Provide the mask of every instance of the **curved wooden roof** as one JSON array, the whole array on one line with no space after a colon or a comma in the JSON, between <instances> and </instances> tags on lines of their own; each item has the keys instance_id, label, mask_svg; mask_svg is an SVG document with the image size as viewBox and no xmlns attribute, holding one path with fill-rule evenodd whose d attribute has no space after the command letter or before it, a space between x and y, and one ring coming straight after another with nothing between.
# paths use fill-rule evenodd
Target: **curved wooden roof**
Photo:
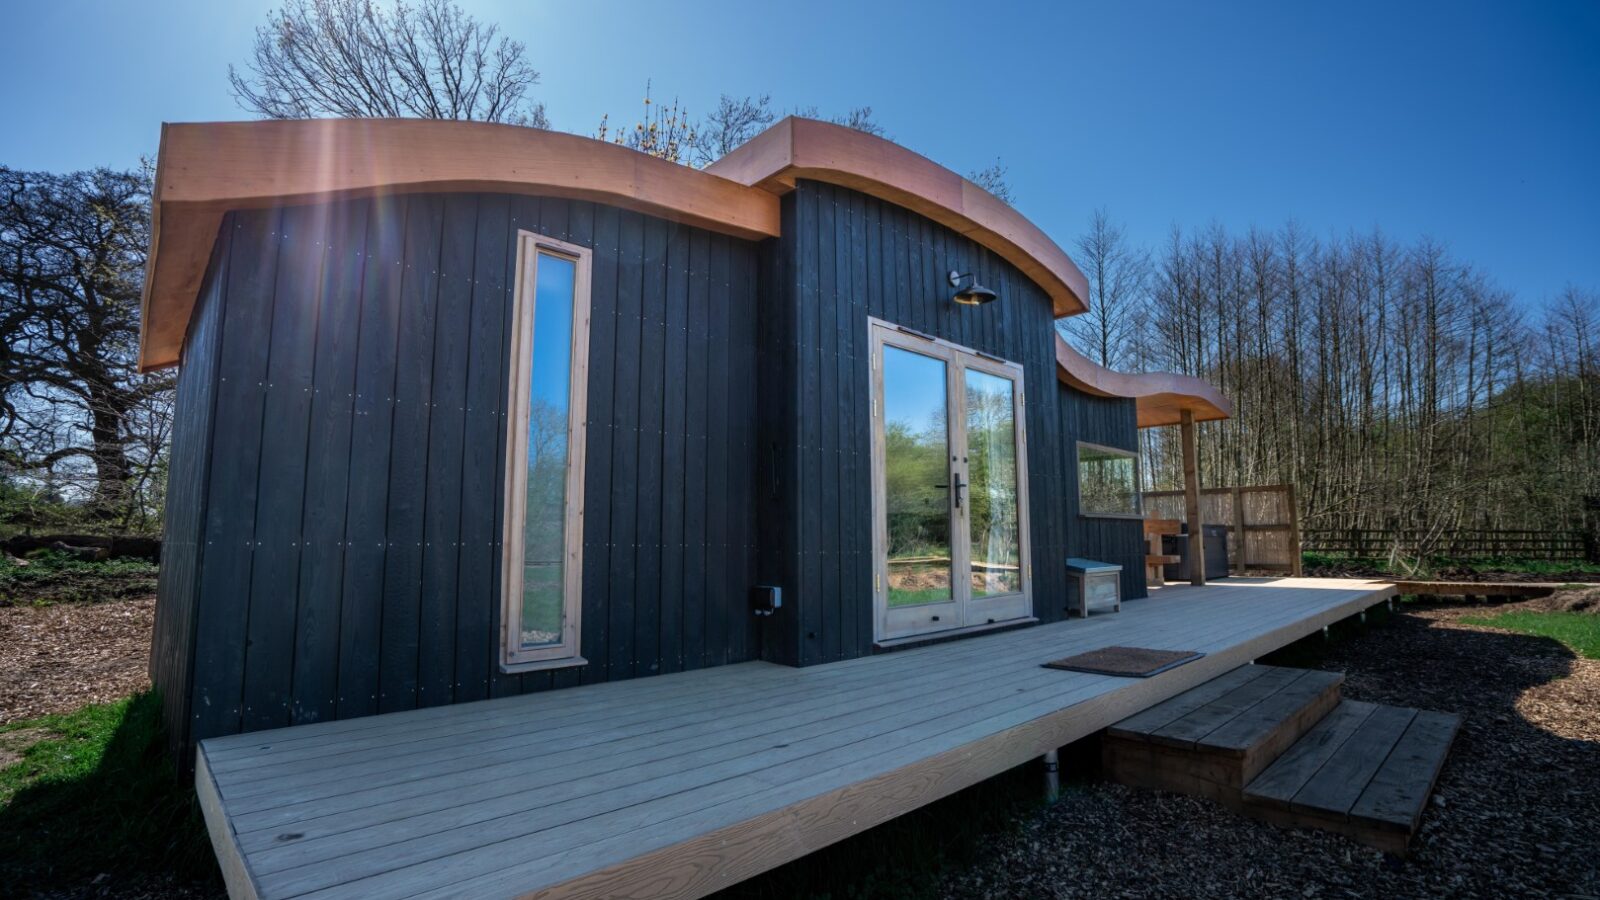
<instances>
[{"instance_id":1,"label":"curved wooden roof","mask_svg":"<svg viewBox=\"0 0 1600 900\"><path fill-rule=\"evenodd\" d=\"M1057 318L1087 311L1087 279L1065 252L1037 227L1009 205L963 177L898 144L844 126L791 116L787 117L709 166L705 171L780 194L793 190L796 179L811 179L848 187L904 206L969 237L1009 261L1048 292Z\"/></svg>"},{"instance_id":2,"label":"curved wooden roof","mask_svg":"<svg viewBox=\"0 0 1600 900\"><path fill-rule=\"evenodd\" d=\"M163 125L152 203L152 238L143 296L140 365L145 371L178 364L189 321L223 217L227 211L391 193L474 191L548 195L593 200L749 239L780 236L780 197L802 178L838 184L899 204L970 237L1014 265L1048 292L1057 318L1086 311L1088 288L1083 274L1061 248L1013 208L948 169L887 140L829 123L789 116L703 171L665 161L611 143L559 132L488 123L411 119L290 120ZM1206 383L1181 376L1121 375L1093 365L1057 340L1058 373L1063 381L1094 394L1137 398L1141 425L1175 423L1179 409L1191 408L1199 419L1227 417L1229 404Z\"/></svg>"},{"instance_id":3,"label":"curved wooden roof","mask_svg":"<svg viewBox=\"0 0 1600 900\"><path fill-rule=\"evenodd\" d=\"M779 195L791 190L797 177L844 185L905 206L968 236L1017 266L1050 294L1057 317L1086 310L1087 286L1083 275L1059 247L1015 210L962 177L892 142L829 123L788 117L703 172L610 143L558 132L487 123L408 119L291 120L163 125L153 199L153 237L145 287L140 362L146 370L178 363L186 327L223 214L230 210L387 193L472 190L551 195L595 200L751 239L779 235Z\"/></svg>"},{"instance_id":4,"label":"curved wooden roof","mask_svg":"<svg viewBox=\"0 0 1600 900\"><path fill-rule=\"evenodd\" d=\"M1231 403L1213 386L1200 378L1172 373L1120 373L1096 364L1078 352L1057 335L1055 339L1058 379L1077 389L1098 396L1136 399L1137 423L1140 428L1180 423L1182 411L1189 410L1197 422L1231 417Z\"/></svg>"},{"instance_id":5,"label":"curved wooden roof","mask_svg":"<svg viewBox=\"0 0 1600 900\"><path fill-rule=\"evenodd\" d=\"M599 201L747 238L775 237L779 232L779 203L776 196L610 143L564 133L491 123L408 119L343 119L164 124L152 201L152 239L143 298L140 365L147 370L178 364L189 319L225 211L386 193L476 191L550 195Z\"/></svg>"}]
</instances>

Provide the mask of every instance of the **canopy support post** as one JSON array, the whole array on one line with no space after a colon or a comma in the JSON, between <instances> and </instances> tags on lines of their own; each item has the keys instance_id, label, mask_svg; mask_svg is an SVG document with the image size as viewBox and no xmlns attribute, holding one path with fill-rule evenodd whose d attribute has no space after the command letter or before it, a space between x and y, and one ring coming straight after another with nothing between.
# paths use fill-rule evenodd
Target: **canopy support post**
<instances>
[{"instance_id":1,"label":"canopy support post","mask_svg":"<svg viewBox=\"0 0 1600 900\"><path fill-rule=\"evenodd\" d=\"M1180 425L1186 508L1186 519L1188 527L1187 549L1191 584L1198 586L1205 583L1205 553L1198 470L1196 428L1192 410L1184 409L1181 413Z\"/></svg>"}]
</instances>

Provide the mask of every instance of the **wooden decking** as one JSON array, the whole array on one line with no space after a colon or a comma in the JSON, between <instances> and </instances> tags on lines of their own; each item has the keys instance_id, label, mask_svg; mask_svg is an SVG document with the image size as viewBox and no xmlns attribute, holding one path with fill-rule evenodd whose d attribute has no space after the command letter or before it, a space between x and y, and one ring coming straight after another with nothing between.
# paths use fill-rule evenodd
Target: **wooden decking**
<instances>
[{"instance_id":1,"label":"wooden decking","mask_svg":"<svg viewBox=\"0 0 1600 900\"><path fill-rule=\"evenodd\" d=\"M1405 855L1460 723L1459 715L1341 699L1342 674L1250 664L1240 667L1108 727L1101 741L1106 775L1123 784L1202 797L1275 824L1330 829L1393 854Z\"/></svg>"},{"instance_id":2,"label":"wooden decking","mask_svg":"<svg viewBox=\"0 0 1600 900\"><path fill-rule=\"evenodd\" d=\"M196 779L211 835L234 897L698 896L741 880L911 810L1130 716L1389 597L1394 587L1376 582L1309 579L1235 579L1202 587L1167 587L1119 612L804 669L757 663L208 740L200 748ZM1046 660L1114 644L1205 651L1206 657L1146 680L1042 669Z\"/></svg>"}]
</instances>

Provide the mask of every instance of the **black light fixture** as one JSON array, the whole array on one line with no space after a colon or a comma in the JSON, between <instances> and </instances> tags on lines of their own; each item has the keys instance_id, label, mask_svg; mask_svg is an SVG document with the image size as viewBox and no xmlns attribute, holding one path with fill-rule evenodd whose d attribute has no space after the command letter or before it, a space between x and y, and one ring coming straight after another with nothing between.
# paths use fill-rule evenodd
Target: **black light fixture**
<instances>
[{"instance_id":1,"label":"black light fixture","mask_svg":"<svg viewBox=\"0 0 1600 900\"><path fill-rule=\"evenodd\" d=\"M949 274L949 281L952 286L958 288L952 298L957 304L977 306L985 304L995 300L998 296L994 291L982 286L977 283L975 273L962 273L952 270ZM967 280L967 285L963 290L961 286L962 280Z\"/></svg>"}]
</instances>

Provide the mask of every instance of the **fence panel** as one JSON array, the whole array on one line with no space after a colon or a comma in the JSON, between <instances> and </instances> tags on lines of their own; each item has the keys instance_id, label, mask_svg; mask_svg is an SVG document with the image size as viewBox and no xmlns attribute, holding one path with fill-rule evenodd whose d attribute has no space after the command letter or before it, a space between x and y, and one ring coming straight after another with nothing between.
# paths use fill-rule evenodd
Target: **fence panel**
<instances>
[{"instance_id":1,"label":"fence panel","mask_svg":"<svg viewBox=\"0 0 1600 900\"><path fill-rule=\"evenodd\" d=\"M1315 552L1344 554L1354 557L1379 558L1395 553L1412 556L1429 555L1462 558L1507 557L1555 561L1583 559L1585 550L1582 532L1575 531L1502 530L1498 529L1462 529L1442 534L1421 529L1315 529L1306 532L1306 549Z\"/></svg>"},{"instance_id":2,"label":"fence panel","mask_svg":"<svg viewBox=\"0 0 1600 900\"><path fill-rule=\"evenodd\" d=\"M1300 537L1293 484L1215 487L1201 489L1201 517L1204 524L1225 526L1228 530L1229 570L1237 574L1249 569L1283 571L1299 576L1301 567ZM1187 521L1184 491L1152 491L1143 493L1145 517Z\"/></svg>"}]
</instances>

